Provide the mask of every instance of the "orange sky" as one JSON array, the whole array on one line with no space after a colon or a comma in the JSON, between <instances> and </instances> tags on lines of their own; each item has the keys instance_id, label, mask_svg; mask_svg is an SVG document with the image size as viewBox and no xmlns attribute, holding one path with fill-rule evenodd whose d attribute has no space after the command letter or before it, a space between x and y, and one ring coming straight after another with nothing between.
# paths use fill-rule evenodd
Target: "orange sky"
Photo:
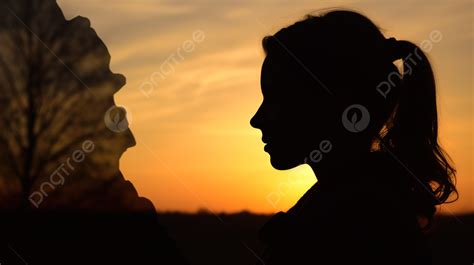
<instances>
[{"instance_id":1,"label":"orange sky","mask_svg":"<svg viewBox=\"0 0 474 265\"><path fill-rule=\"evenodd\" d=\"M80 15L90 18L93 27L106 44L112 56L111 68L127 77L127 84L115 97L118 105L126 106L130 114L131 128L137 141L137 146L127 151L121 161L122 172L135 186L141 195L150 198L159 210L193 211L202 208L217 212L246 210L269 213L288 209L317 180L309 168L304 166L288 171L276 171L270 166L268 155L263 150L260 132L250 127L249 120L257 109L262 99L259 86L260 66L264 56L260 46L261 38L301 18L309 12L335 6L355 9L365 14L384 29L386 36L407 39L419 44L430 36L430 32L437 30L443 35L441 41L435 43L428 54L432 61L437 79L442 143L454 160L458 169L458 185L462 199L442 209L455 212L474 211L473 146L472 76L473 46L473 5L471 1L368 1L281 1L260 0L224 1L199 0L195 1L121 0L58 0L68 19ZM201 38L193 38L194 33L202 34Z\"/></svg>"}]
</instances>

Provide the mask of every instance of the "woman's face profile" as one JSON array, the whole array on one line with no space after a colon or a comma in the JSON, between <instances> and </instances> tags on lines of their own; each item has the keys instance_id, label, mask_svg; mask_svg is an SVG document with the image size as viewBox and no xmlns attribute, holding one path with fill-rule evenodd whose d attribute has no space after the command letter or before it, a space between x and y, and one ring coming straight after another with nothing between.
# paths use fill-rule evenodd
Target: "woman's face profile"
<instances>
[{"instance_id":1,"label":"woman's face profile","mask_svg":"<svg viewBox=\"0 0 474 265\"><path fill-rule=\"evenodd\" d=\"M331 111L327 98L313 82L308 78L308 74L294 63L288 62L288 58L276 58L268 55L264 61L261 74L261 88L263 96L263 101L257 112L251 120L251 125L262 131L262 141L266 144L264 150L269 153L272 166L277 169L283 170L292 168L304 163L312 151L318 148L321 141L328 140L328 136L334 127Z\"/></svg>"}]
</instances>

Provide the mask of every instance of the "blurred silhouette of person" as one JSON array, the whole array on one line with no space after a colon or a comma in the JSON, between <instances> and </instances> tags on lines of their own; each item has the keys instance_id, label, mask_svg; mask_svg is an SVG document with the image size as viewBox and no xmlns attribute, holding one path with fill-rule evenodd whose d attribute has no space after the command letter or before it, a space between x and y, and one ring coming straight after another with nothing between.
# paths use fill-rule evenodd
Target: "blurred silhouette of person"
<instances>
[{"instance_id":1,"label":"blurred silhouette of person","mask_svg":"<svg viewBox=\"0 0 474 265\"><path fill-rule=\"evenodd\" d=\"M374 23L366 17L353 11L335 10L321 15L312 15L263 39L263 48L266 54L261 73L262 104L251 121L252 126L261 130L265 151L269 153L272 166L280 171L307 163L314 171L318 180L288 212L275 214L261 229L260 238L266 247L261 257L266 265L283 264L431 264L430 248L426 240L426 235L437 206L447 201L450 194L457 194L454 184L455 171L447 155L438 144L437 112L434 76L428 58L418 46L408 41L385 37ZM396 60L403 60L403 67L396 67Z\"/></svg>"},{"instance_id":2,"label":"blurred silhouette of person","mask_svg":"<svg viewBox=\"0 0 474 265\"><path fill-rule=\"evenodd\" d=\"M155 208L148 199L140 197L132 184L123 177L119 169L119 159L126 149L136 144L129 127L124 108L115 106L113 96L125 83L124 76L112 73L109 68L110 56L106 47L97 35L86 18L78 17L67 21L55 0L1 0L0 5L0 103L2 107L0 115L1 132L0 137L0 226L1 244L0 263L21 264L186 264L164 228L159 225Z\"/></svg>"}]
</instances>

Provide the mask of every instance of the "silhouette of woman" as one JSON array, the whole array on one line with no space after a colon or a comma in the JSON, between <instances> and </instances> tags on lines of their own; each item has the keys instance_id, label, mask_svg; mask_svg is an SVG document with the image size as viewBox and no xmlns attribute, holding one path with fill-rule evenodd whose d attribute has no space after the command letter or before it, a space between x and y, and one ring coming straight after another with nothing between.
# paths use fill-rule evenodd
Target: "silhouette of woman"
<instances>
[{"instance_id":1,"label":"silhouette of woman","mask_svg":"<svg viewBox=\"0 0 474 265\"><path fill-rule=\"evenodd\" d=\"M265 265L282 264L431 264L431 256L425 233L436 210L435 206L445 202L452 193L457 194L454 184L455 171L448 157L438 144L437 112L434 76L428 59L419 47L408 41L398 41L393 38L386 39L374 23L364 16L355 12L339 10L316 16L310 16L263 39L263 45L266 55L262 68L261 85L264 100L251 122L252 126L262 131L262 138L274 169L285 170L306 163L313 169L319 181L286 213L279 212L260 230L260 237L265 246L262 259ZM393 62L403 59L403 70L399 70Z\"/></svg>"}]
</instances>

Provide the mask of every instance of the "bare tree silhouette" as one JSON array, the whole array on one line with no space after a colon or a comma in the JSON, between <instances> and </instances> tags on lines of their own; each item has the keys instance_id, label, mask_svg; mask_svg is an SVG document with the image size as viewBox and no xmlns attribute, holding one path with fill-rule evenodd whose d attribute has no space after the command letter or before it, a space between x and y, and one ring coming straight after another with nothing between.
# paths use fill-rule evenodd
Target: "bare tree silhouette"
<instances>
[{"instance_id":1,"label":"bare tree silhouette","mask_svg":"<svg viewBox=\"0 0 474 265\"><path fill-rule=\"evenodd\" d=\"M149 200L139 197L133 185L124 179L119 169L119 160L124 151L136 143L128 127L124 109L115 106L113 95L126 83L123 75L112 73L109 66L111 59L107 48L91 27L88 19L82 17L66 20L55 0L0 0L0 149L0 198L2 249L8 245L20 246L29 261L39 264L77 264L85 262L91 263L132 262L148 261L154 263L165 260L167 264L182 264L183 260L164 230L157 224L155 208ZM13 255L11 249L6 249L7 254L18 261L18 255ZM55 249L53 259L48 249Z\"/></svg>"},{"instance_id":2,"label":"bare tree silhouette","mask_svg":"<svg viewBox=\"0 0 474 265\"><path fill-rule=\"evenodd\" d=\"M0 72L1 90L0 100L2 105L0 144L3 150L1 168L2 186L7 186L7 190L18 192L21 188L21 207L28 207L30 194L38 185L47 180L58 166L66 162L71 153L80 148L82 143L87 140L93 141L100 150L96 150L86 162L94 165L94 171L100 171L103 179L111 178L118 170L116 158L129 146L134 144L129 130L117 133L110 131L104 122L104 115L110 107L114 106L113 94L126 83L122 75L113 74L109 68L110 56L105 46L90 26L90 22L85 18L79 17L67 22L54 1L2 1L1 20ZM71 176L67 182L74 186L74 176ZM13 194L2 194L6 198ZM19 198L8 198L10 202Z\"/></svg>"}]
</instances>

